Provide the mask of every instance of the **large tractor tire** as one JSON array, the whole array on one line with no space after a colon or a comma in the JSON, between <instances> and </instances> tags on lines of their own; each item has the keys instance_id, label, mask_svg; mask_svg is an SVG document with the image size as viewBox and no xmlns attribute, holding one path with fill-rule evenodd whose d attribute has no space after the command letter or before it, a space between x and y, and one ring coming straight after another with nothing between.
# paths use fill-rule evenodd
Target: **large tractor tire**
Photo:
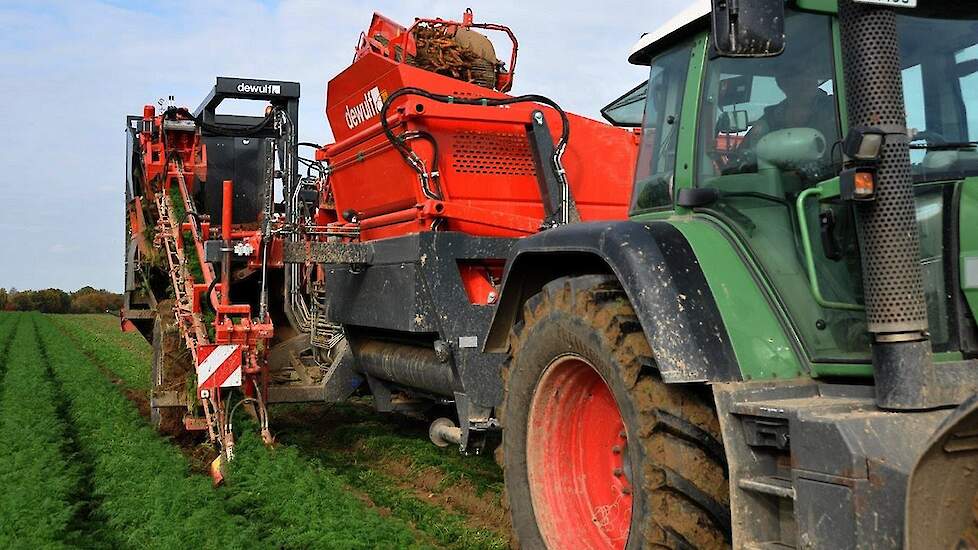
<instances>
[{"instance_id":1,"label":"large tractor tire","mask_svg":"<svg viewBox=\"0 0 978 550\"><path fill-rule=\"evenodd\" d=\"M178 330L172 308L174 303L170 300L159 302L153 328L153 352L151 400L150 415L152 425L162 434L173 436L182 435L185 431L183 419L188 410L186 404L162 406L153 406L155 397L160 400L167 396L185 396L188 378L193 371L192 359Z\"/></svg>"},{"instance_id":2,"label":"large tractor tire","mask_svg":"<svg viewBox=\"0 0 978 550\"><path fill-rule=\"evenodd\" d=\"M513 546L529 549L634 549L641 548L704 549L725 548L730 546L729 488L719 426L708 388L671 386L661 382L644 333L624 292L613 278L601 275L557 279L527 301L522 318L510 335L511 355L504 374L507 388L501 414L504 429L501 453L509 511L514 533Z\"/></svg>"}]
</instances>

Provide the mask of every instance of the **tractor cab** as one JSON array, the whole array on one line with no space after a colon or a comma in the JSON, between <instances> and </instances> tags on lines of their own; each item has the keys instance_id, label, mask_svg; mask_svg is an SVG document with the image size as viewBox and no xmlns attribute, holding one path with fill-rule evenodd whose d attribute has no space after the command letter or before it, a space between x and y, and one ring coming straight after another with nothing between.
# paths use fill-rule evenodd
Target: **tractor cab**
<instances>
[{"instance_id":1,"label":"tractor cab","mask_svg":"<svg viewBox=\"0 0 978 550\"><path fill-rule=\"evenodd\" d=\"M868 373L870 350L854 201L844 199L839 177L845 166L844 141L848 131L840 26L834 2L797 1L785 5L783 50L764 56L720 56L710 30L710 1L700 1L635 46L629 61L650 66L650 80L606 108L606 114L633 121L636 96L644 94L642 139L631 204L631 217L645 220L693 216L721 226L757 267L778 308L783 308L805 354L811 363L833 364L832 373ZM974 228L965 221L978 195L978 12L958 10L951 17L907 9L898 12L898 35L920 241L920 256L933 351L968 357L978 353L974 319L978 306L978 252Z\"/></svg>"}]
</instances>

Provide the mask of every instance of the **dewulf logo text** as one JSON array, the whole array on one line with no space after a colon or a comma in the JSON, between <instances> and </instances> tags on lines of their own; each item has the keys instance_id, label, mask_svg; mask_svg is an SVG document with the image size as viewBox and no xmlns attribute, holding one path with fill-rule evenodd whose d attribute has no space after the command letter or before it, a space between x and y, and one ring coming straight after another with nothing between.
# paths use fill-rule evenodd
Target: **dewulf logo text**
<instances>
[{"instance_id":1,"label":"dewulf logo text","mask_svg":"<svg viewBox=\"0 0 978 550\"><path fill-rule=\"evenodd\" d=\"M345 120L349 128L353 129L365 121L378 115L384 103L384 99L378 87L374 87L363 94L363 100L357 104L352 106L346 106L345 111Z\"/></svg>"},{"instance_id":2,"label":"dewulf logo text","mask_svg":"<svg viewBox=\"0 0 978 550\"><path fill-rule=\"evenodd\" d=\"M242 82L237 87L237 91L243 93L266 94L281 95L281 85L275 84L271 84L255 85Z\"/></svg>"}]
</instances>

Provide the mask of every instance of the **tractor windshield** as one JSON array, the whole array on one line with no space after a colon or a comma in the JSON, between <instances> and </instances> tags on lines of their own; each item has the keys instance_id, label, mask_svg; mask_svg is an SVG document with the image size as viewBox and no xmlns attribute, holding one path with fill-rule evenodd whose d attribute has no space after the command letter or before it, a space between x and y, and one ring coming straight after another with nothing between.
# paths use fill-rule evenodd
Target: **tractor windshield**
<instances>
[{"instance_id":1,"label":"tractor windshield","mask_svg":"<svg viewBox=\"0 0 978 550\"><path fill-rule=\"evenodd\" d=\"M978 174L978 150L974 145L978 138L978 19L942 19L917 17L902 13L898 21L905 98L910 132L913 139L911 155L915 182L955 179Z\"/></svg>"}]
</instances>

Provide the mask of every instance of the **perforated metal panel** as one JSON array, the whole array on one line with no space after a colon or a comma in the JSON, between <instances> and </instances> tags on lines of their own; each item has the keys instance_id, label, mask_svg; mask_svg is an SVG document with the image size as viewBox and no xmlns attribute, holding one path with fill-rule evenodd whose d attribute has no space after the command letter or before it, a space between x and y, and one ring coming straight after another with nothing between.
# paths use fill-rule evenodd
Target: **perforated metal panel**
<instances>
[{"instance_id":1,"label":"perforated metal panel","mask_svg":"<svg viewBox=\"0 0 978 550\"><path fill-rule=\"evenodd\" d=\"M452 152L452 167L456 172L467 173L519 176L535 176L534 164L526 134L497 132L480 132L470 131L453 134L451 142Z\"/></svg>"},{"instance_id":2,"label":"perforated metal panel","mask_svg":"<svg viewBox=\"0 0 978 550\"><path fill-rule=\"evenodd\" d=\"M876 202L859 204L857 212L861 222L862 259L868 327L872 333L895 333L927 330L927 316L919 257L919 243L909 158L895 14L891 9L855 4L848 0L840 0L839 5L849 121L851 126L877 126L889 132L879 173Z\"/></svg>"}]
</instances>

